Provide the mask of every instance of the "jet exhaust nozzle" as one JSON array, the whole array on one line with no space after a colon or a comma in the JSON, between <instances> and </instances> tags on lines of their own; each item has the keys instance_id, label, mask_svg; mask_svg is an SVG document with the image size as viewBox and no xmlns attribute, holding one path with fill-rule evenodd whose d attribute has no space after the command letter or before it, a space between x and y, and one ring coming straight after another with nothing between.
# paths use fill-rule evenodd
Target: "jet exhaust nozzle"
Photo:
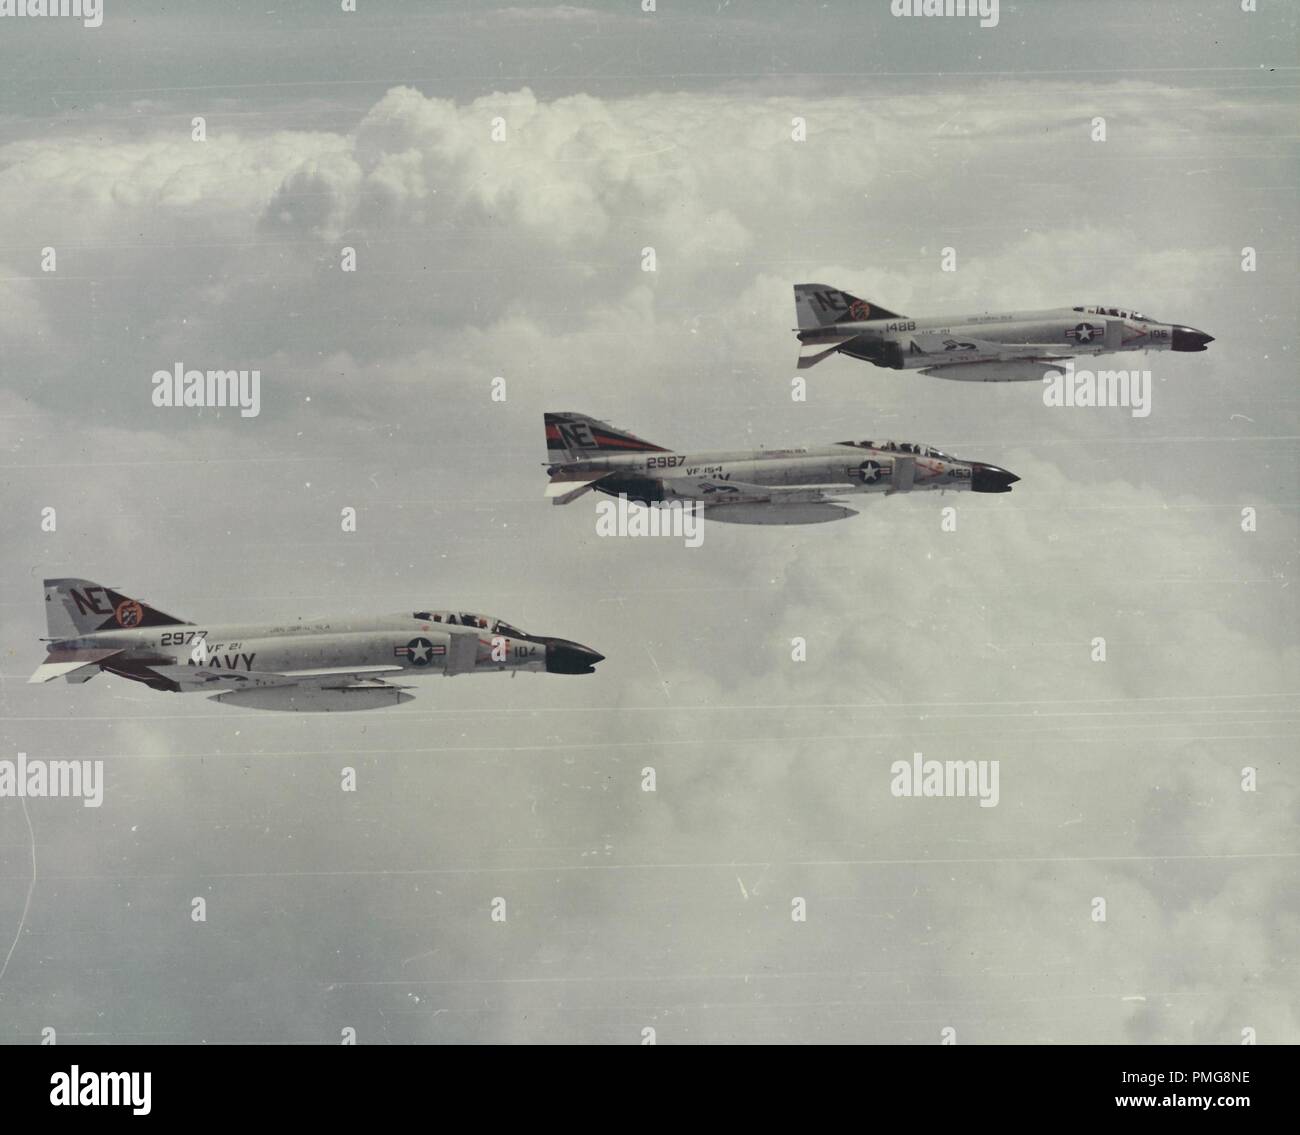
<instances>
[{"instance_id":1,"label":"jet exhaust nozzle","mask_svg":"<svg viewBox=\"0 0 1300 1135\"><path fill-rule=\"evenodd\" d=\"M1197 352L1206 350L1209 343L1214 341L1214 337L1196 329L1184 326L1174 326L1172 330L1171 343L1173 351L1192 352Z\"/></svg>"},{"instance_id":2,"label":"jet exhaust nozzle","mask_svg":"<svg viewBox=\"0 0 1300 1135\"><path fill-rule=\"evenodd\" d=\"M972 463L971 491L982 493L1003 493L1011 491L1011 485L1021 479L1014 474L997 466L981 463Z\"/></svg>"},{"instance_id":3,"label":"jet exhaust nozzle","mask_svg":"<svg viewBox=\"0 0 1300 1135\"><path fill-rule=\"evenodd\" d=\"M547 673L566 674L584 674L593 673L596 664L606 657L588 646L567 640L555 638L546 638L541 640L545 643L545 667Z\"/></svg>"}]
</instances>

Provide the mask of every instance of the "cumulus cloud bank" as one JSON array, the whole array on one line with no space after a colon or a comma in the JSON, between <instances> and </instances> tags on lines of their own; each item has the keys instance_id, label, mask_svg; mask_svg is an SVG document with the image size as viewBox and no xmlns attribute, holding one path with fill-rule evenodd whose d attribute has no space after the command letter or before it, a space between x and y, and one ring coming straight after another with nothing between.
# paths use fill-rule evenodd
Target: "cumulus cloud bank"
<instances>
[{"instance_id":1,"label":"cumulus cloud bank","mask_svg":"<svg viewBox=\"0 0 1300 1135\"><path fill-rule=\"evenodd\" d=\"M0 146L0 198L32 204L0 220L6 501L17 516L57 507L56 534L24 520L4 549L6 747L109 761L104 808L34 813L43 879L7 973L10 1040L42 1027L177 1039L331 1039L349 1023L370 1039L628 1039L647 1023L678 1039L933 1041L946 1023L970 1041L1232 1041L1247 1024L1280 1041L1300 1034L1285 996L1297 781L1286 757L1297 666L1284 579L1294 560L1288 368L1251 330L1295 299L1293 279L1242 276L1231 216L1247 175L1239 164L1197 155L1279 128L1277 108L1129 80L1114 83L990 82L956 93L766 95L736 90L542 98L526 88L456 100L396 85L344 130L252 130L213 114L205 144L178 127L139 136L100 131ZM39 651L41 577L84 574L194 617L252 619L436 605L484 609L538 630L591 641L610 656L592 680L429 683L410 707L336 722L237 713L100 678L83 687L23 687ZM808 530L708 528L703 548L599 539L588 506L554 510L541 501L542 410L584 409L667 445L723 448L895 435L1007 465L1023 478L1009 498L871 501L854 521ZM1220 340L1209 355L1156 364L1152 417L1047 409L1035 384L971 388L836 360L814 371L807 402L793 402L792 282L820 278L914 313L1120 301L1209 328ZM174 362L262 368L263 415L165 416L149 407L149 374ZM889 764L913 754L1002 762L1000 806L891 798ZM0 802L5 844L0 929L17 929L26 891L26 827L14 802ZM1100 152L1086 138L1097 106L1125 125ZM98 984L70 926L94 911ZM183 912L200 893L215 913L198 937ZM341 766L359 767L363 792L340 799ZM1257 766L1266 791L1242 793L1241 766ZM494 896L512 903L507 927L486 917ZM57 275L34 268L44 245L58 249ZM358 533L339 531L341 507L358 509ZM957 505L957 532L941 530L939 508ZM791 923L791 898L808 900L809 922Z\"/></svg>"}]
</instances>

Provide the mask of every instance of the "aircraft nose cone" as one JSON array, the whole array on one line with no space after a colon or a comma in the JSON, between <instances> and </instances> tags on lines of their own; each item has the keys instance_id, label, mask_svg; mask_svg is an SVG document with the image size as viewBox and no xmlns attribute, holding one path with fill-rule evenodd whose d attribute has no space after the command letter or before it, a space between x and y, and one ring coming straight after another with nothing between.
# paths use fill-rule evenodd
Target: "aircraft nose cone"
<instances>
[{"instance_id":1,"label":"aircraft nose cone","mask_svg":"<svg viewBox=\"0 0 1300 1135\"><path fill-rule=\"evenodd\" d=\"M977 462L972 464L972 474L971 483L972 491L983 493L1003 493L1011 491L1011 485L1019 480L1019 477L1008 471L997 466Z\"/></svg>"},{"instance_id":2,"label":"aircraft nose cone","mask_svg":"<svg viewBox=\"0 0 1300 1135\"><path fill-rule=\"evenodd\" d=\"M1172 350L1177 351L1193 352L1206 350L1208 344L1214 341L1214 337L1196 329L1183 326L1174 326L1172 330Z\"/></svg>"},{"instance_id":3,"label":"aircraft nose cone","mask_svg":"<svg viewBox=\"0 0 1300 1135\"><path fill-rule=\"evenodd\" d=\"M582 674L593 673L595 665L606 657L591 648L581 644L561 639L547 639L546 644L546 669L547 673L570 674Z\"/></svg>"}]
</instances>

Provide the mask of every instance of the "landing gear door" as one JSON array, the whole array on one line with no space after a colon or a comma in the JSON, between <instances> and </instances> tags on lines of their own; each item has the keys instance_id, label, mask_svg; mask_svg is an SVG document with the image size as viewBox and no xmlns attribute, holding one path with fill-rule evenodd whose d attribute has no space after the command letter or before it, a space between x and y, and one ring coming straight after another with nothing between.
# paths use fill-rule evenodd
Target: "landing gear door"
<instances>
[{"instance_id":1,"label":"landing gear door","mask_svg":"<svg viewBox=\"0 0 1300 1135\"><path fill-rule=\"evenodd\" d=\"M912 488L915 475L915 459L911 456L898 455L893 458L893 479L892 492L907 492Z\"/></svg>"},{"instance_id":2,"label":"landing gear door","mask_svg":"<svg viewBox=\"0 0 1300 1135\"><path fill-rule=\"evenodd\" d=\"M1107 351L1117 351L1122 348L1124 325L1123 320L1107 319L1105 327L1104 346Z\"/></svg>"}]
</instances>

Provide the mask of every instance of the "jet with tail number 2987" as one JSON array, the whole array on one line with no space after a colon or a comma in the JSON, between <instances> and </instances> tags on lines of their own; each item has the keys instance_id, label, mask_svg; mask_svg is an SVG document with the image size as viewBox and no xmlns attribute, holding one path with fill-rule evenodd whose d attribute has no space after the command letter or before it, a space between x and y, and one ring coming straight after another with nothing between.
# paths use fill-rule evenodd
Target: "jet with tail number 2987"
<instances>
[{"instance_id":1,"label":"jet with tail number 2987","mask_svg":"<svg viewBox=\"0 0 1300 1135\"><path fill-rule=\"evenodd\" d=\"M981 493L1006 493L1019 477L995 465L955 458L926 445L885 441L847 441L818 447L754 451L675 453L580 413L546 413L544 417L550 480L545 494L556 504L566 504L590 490L644 504L679 503L702 507L706 519L747 524L808 524L842 519L857 513L837 498L845 495L876 492L887 494L925 490L969 490Z\"/></svg>"},{"instance_id":2,"label":"jet with tail number 2987","mask_svg":"<svg viewBox=\"0 0 1300 1135\"><path fill-rule=\"evenodd\" d=\"M507 671L589 674L604 656L588 647L564 639L527 634L502 621L479 614L431 610L367 618L317 619L284 624L234 625L199 624L176 618L108 587L81 579L44 580L49 655L28 681L40 684L60 678L80 684L103 672L169 692L205 692L224 704L256 709L325 712L386 707L413 700L401 678Z\"/></svg>"},{"instance_id":3,"label":"jet with tail number 2987","mask_svg":"<svg viewBox=\"0 0 1300 1135\"><path fill-rule=\"evenodd\" d=\"M1063 369L1062 364L1069 358L1141 350L1205 351L1213 336L1184 325L1163 323L1131 309L1097 305L1014 313L990 313L949 317L906 317L824 284L796 284L794 288L801 355L797 366L806 369L837 353L896 370L914 370L940 378L974 381L1033 381Z\"/></svg>"}]
</instances>

